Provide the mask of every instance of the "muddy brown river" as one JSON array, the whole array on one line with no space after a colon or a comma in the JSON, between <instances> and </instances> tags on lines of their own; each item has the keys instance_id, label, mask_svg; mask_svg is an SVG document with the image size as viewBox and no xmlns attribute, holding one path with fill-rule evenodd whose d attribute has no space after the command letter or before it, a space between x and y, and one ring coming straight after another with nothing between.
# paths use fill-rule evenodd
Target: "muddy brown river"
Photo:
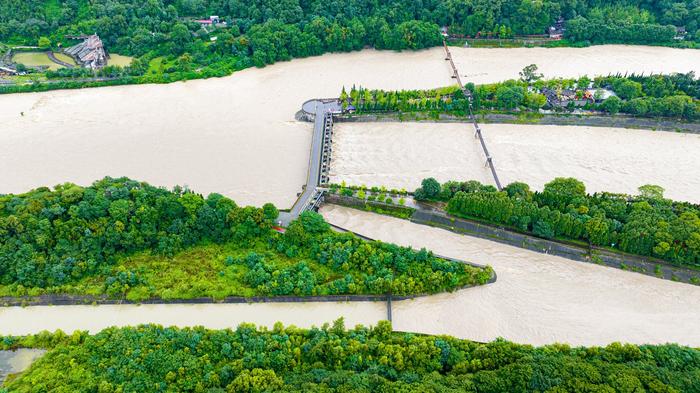
<instances>
[{"instance_id":1,"label":"muddy brown river","mask_svg":"<svg viewBox=\"0 0 700 393\"><path fill-rule=\"evenodd\" d=\"M157 85L126 86L0 96L0 193L19 193L38 186L51 186L68 181L86 185L105 176L126 176L164 186L185 185L201 193L217 192L233 198L240 204L274 203L281 207L290 207L305 181L311 132L310 124L294 121L294 114L308 98L337 96L342 86L361 86L388 89L431 88L453 84L442 47L416 52L387 52L371 50L294 60L259 69L248 69L224 78ZM525 64L537 63L546 76L577 76L585 70L592 74L631 71L695 71L700 75L700 51L638 46L596 46L583 49L568 48L546 49L529 48L503 50L453 48L453 55L466 80L481 83L516 78Z\"/></svg>"},{"instance_id":2,"label":"muddy brown river","mask_svg":"<svg viewBox=\"0 0 700 393\"><path fill-rule=\"evenodd\" d=\"M494 124L481 124L483 134L502 185L521 180L537 190L556 177L574 177L584 182L589 192L603 191L636 194L638 187L648 183L663 186L666 198L700 203L700 178L695 171L700 165L700 134L696 134L600 127ZM471 124L435 123L337 123L334 128L331 182L414 190L425 177L434 177L442 182L449 180L477 180L486 184L495 184L489 168L485 166L485 156Z\"/></svg>"},{"instance_id":3,"label":"muddy brown river","mask_svg":"<svg viewBox=\"0 0 700 393\"><path fill-rule=\"evenodd\" d=\"M495 284L460 291L393 303L393 323L396 330L436 334L447 334L480 341L488 341L501 337L517 342L537 345L563 341L575 345L602 345L615 341L638 343L659 343L674 342L695 346L700 345L700 315L695 304L700 297L700 287L669 281L634 273L539 253L412 223L408 221L337 206L330 205L322 207L322 213L329 222L373 238L416 248L425 247L441 255L491 265L499 275Z\"/></svg>"},{"instance_id":4,"label":"muddy brown river","mask_svg":"<svg viewBox=\"0 0 700 393\"><path fill-rule=\"evenodd\" d=\"M240 204L291 206L306 179L312 125L295 121L293 116L305 99L336 96L344 84L387 89L429 88L453 84L441 47L425 51L396 53L370 50L346 54L334 54L282 63L261 69L249 69L224 78L160 85L131 86L0 96L0 193L18 193L40 186L69 182L87 184L105 176L127 176L161 186L186 185L201 193L217 192L233 198ZM500 337L524 343L539 344L563 341L573 344L603 344L613 341L644 343L676 342L700 346L700 314L696 310L699 288L631 273L568 261L380 216L334 207L322 209L325 216L332 222L382 240L428 248L442 254L494 266L500 278L494 285L395 304L395 327L400 330L445 334L485 341ZM271 326L275 321L307 327L345 316L347 327L356 323L373 324L387 315L384 303L339 303L224 305L84 306L0 308L0 334L30 334L45 330L90 330L152 322L180 326L234 327L243 321ZM513 78L524 65L536 62L548 77L623 71L700 71L700 51L624 46L605 46L583 49L518 49L514 50L454 49L453 54L466 80L481 83ZM589 163L561 159L557 164L564 170ZM395 178L391 162L386 162L384 182ZM462 163L439 157L440 162L460 170ZM434 142L459 154L449 139ZM395 149L396 139L385 139L385 149ZM554 147L543 144L544 157L551 157ZM414 172L405 171L404 179L416 179ZM426 143L425 152L435 151ZM399 154L396 163L406 159Z\"/></svg>"}]
</instances>

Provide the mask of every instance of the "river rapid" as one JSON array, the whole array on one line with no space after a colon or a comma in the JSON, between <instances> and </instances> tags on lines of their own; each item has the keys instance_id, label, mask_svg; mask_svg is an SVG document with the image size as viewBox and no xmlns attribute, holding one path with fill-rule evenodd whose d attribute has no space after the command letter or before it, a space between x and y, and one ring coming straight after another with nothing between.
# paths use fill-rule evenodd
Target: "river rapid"
<instances>
[{"instance_id":1,"label":"river rapid","mask_svg":"<svg viewBox=\"0 0 700 393\"><path fill-rule=\"evenodd\" d=\"M537 191L556 177L574 177L584 182L589 192L611 192L637 194L638 187L647 184L661 185L666 191L664 196L676 200L700 203L700 179L696 170L700 165L700 134L599 127L498 124L481 124L482 132L502 185L521 180ZM337 123L334 128L331 182L414 190L425 177L433 177L442 182L449 180L477 180L486 184L495 184L478 139L474 138L474 127L470 124L442 123Z\"/></svg>"}]
</instances>

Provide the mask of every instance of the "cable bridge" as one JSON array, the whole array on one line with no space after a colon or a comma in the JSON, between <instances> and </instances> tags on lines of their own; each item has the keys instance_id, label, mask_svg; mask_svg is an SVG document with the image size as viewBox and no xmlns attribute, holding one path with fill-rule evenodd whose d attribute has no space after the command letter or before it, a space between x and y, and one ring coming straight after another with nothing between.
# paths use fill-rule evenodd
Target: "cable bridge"
<instances>
[{"instance_id":1,"label":"cable bridge","mask_svg":"<svg viewBox=\"0 0 700 393\"><path fill-rule=\"evenodd\" d=\"M472 92L465 88L462 82L448 46L446 45L446 41L442 41L446 54L445 60L449 61L453 72L452 78L456 80L460 88L468 100L468 112L470 121L473 123L475 130L475 137L479 139L486 158L486 165L489 166L495 182L496 186L499 191L503 189L497 174L493 163L493 159L488 150L482 134L482 131L473 113L473 97Z\"/></svg>"}]
</instances>

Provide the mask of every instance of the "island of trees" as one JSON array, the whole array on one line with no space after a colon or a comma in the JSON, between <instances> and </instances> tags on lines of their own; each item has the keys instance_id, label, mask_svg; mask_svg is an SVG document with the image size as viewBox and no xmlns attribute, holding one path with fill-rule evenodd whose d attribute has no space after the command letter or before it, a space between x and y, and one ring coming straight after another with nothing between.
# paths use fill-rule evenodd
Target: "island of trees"
<instances>
[{"instance_id":1,"label":"island of trees","mask_svg":"<svg viewBox=\"0 0 700 393\"><path fill-rule=\"evenodd\" d=\"M392 332L389 322L381 322L374 328L357 327L347 331L341 319L332 324L307 330L277 324L269 331L245 323L234 330L208 330L200 327L181 329L149 325L126 328L110 328L94 335L78 331L69 336L59 332L33 336L0 338L0 348L37 347L50 349L30 369L7 382L0 392L68 391L73 392L447 392L501 393L506 392L647 392L668 393L700 391L700 350L674 345L634 345L614 343L604 347L573 347L563 344L535 347L499 340L489 343L478 343L446 336L433 336Z\"/></svg>"},{"instance_id":2,"label":"island of trees","mask_svg":"<svg viewBox=\"0 0 700 393\"><path fill-rule=\"evenodd\" d=\"M0 196L0 296L27 297L49 294L66 294L129 299L135 301L149 299L223 298L229 296L301 296L371 294L417 295L447 291L488 282L494 272L489 268L479 268L439 258L424 249L418 251L376 241L364 241L349 233L334 232L318 213L306 212L282 234L272 228L279 212L271 203L259 208L238 206L231 200L219 194L203 196L179 187L168 190L125 178L105 178L88 187L65 184L52 189L41 187L25 194Z\"/></svg>"},{"instance_id":3,"label":"island of trees","mask_svg":"<svg viewBox=\"0 0 700 393\"><path fill-rule=\"evenodd\" d=\"M694 121L700 120L700 80L693 73L664 75L614 75L591 78L585 75L577 79L543 79L536 66L532 65L524 68L520 79L482 85L469 83L465 86L473 95L473 109L478 113L497 113L534 112L544 109L557 113L570 113L575 110L592 111L614 115L619 113L642 117L666 117ZM392 91L372 90L353 86L348 94L344 88L340 95L347 108L350 104L358 114L392 112L412 113L419 112L435 117L442 113L458 116L468 116L468 99L457 85L429 90Z\"/></svg>"}]
</instances>

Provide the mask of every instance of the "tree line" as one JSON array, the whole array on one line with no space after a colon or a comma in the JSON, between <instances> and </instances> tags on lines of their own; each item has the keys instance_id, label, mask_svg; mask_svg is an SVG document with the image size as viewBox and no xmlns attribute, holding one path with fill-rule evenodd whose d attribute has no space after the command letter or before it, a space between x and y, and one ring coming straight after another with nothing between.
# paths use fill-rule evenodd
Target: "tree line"
<instances>
[{"instance_id":1,"label":"tree line","mask_svg":"<svg viewBox=\"0 0 700 393\"><path fill-rule=\"evenodd\" d=\"M271 229L279 213L271 203L260 208L236 206L235 202L219 194L211 194L206 197L180 187L170 190L125 178L106 178L86 187L66 183L52 189L41 187L25 194L0 196L0 294L19 296L49 293L100 294L137 300L153 298L178 299L198 297L365 294L393 294L401 295L433 293L486 283L491 277L491 268L480 269L435 257L432 253L379 242L366 242L348 233L335 233L318 213L306 212L289 226L283 235Z\"/></svg>"},{"instance_id":2,"label":"tree line","mask_svg":"<svg viewBox=\"0 0 700 393\"><path fill-rule=\"evenodd\" d=\"M621 2L621 4L594 8L585 15L578 15L567 22L567 29L566 36L573 41L596 44L613 43L639 44L670 43L677 38L687 38L691 40L700 41L700 31L698 31L698 20L700 20L700 9L697 2L689 1L682 1L672 2L653 2L653 6L647 7ZM679 35L678 27L687 27L686 35Z\"/></svg>"},{"instance_id":3,"label":"tree line","mask_svg":"<svg viewBox=\"0 0 700 393\"><path fill-rule=\"evenodd\" d=\"M120 74L112 70L127 83L158 82L220 76L251 66L261 66L277 61L332 52L357 50L367 46L383 49L418 49L441 44L440 26L449 26L451 34L484 35L542 34L562 17L567 21L567 39L579 43L657 43L670 45L675 43L676 27L684 27L689 38L696 40L700 7L695 0L660 2L644 0L520 0L510 2L478 0L433 0L417 2L410 0L392 0L380 2L368 0L285 0L281 1L199 0L70 0L58 2L51 0L5 0L0 11L0 42L58 48L75 44L65 36L98 33L109 51L136 57L134 63ZM201 25L196 19L217 15L222 23L215 25ZM163 57L168 65L161 70L156 65ZM64 78L76 77L71 73L65 73Z\"/></svg>"},{"instance_id":4,"label":"tree line","mask_svg":"<svg viewBox=\"0 0 700 393\"><path fill-rule=\"evenodd\" d=\"M416 199L433 199L447 202L447 211L456 216L481 219L496 224L504 225L548 239L561 239L586 242L593 245L611 248L638 255L660 258L681 266L700 267L700 206L684 202L672 201L663 197L663 187L646 185L639 188L640 194L635 196L607 192L587 194L584 183L572 178L558 178L546 184L542 191L532 191L527 184L517 182L509 184L500 192L492 186L486 186L475 181L461 182L451 181L440 185L434 178L424 179L421 187L415 193Z\"/></svg>"},{"instance_id":5,"label":"tree line","mask_svg":"<svg viewBox=\"0 0 700 393\"><path fill-rule=\"evenodd\" d=\"M488 343L478 343L451 337L392 332L390 323L383 321L371 328L359 326L347 331L341 319L318 328L304 329L276 324L272 329L258 328L250 324L239 325L236 329L210 330L203 328L166 328L155 325L106 329L94 335L78 331L69 336L62 333L43 333L33 336L0 338L0 348L43 347L50 350L35 362L30 369L0 388L0 392L70 391L75 392L356 392L459 392L490 393L513 392L693 392L700 390L700 350L674 345L637 345L614 343L604 347L571 347L562 343L538 347L512 343L501 339Z\"/></svg>"},{"instance_id":6,"label":"tree line","mask_svg":"<svg viewBox=\"0 0 700 393\"><path fill-rule=\"evenodd\" d=\"M667 117L694 120L700 119L700 80L693 72L664 75L611 75L592 78L585 76L575 79L544 79L536 74L537 66L531 65L523 71L520 79L482 85L466 84L465 88L472 93L472 106L475 111L487 112L534 111L545 108L561 111L570 111L576 108L613 114L621 113L643 117ZM468 99L457 85L429 90L411 90L393 91L373 90L353 86L348 93L343 87L340 97L346 108L352 104L357 113L388 112L425 112L435 115L442 113L465 117L468 113ZM550 94L550 98L558 98L567 90L573 92L574 96L566 106L560 107L552 104L545 93ZM615 94L607 98L596 96L605 90ZM576 104L577 100L585 103Z\"/></svg>"}]
</instances>

